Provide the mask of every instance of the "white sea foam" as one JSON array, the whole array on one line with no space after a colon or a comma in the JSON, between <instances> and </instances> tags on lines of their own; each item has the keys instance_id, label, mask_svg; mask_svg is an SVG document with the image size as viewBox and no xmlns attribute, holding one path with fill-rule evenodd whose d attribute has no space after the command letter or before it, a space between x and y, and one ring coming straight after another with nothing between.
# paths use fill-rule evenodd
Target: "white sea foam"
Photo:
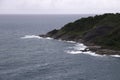
<instances>
[{"instance_id":1,"label":"white sea foam","mask_svg":"<svg viewBox=\"0 0 120 80\"><path fill-rule=\"evenodd\" d=\"M102 55L96 54L97 53L90 51L86 51L88 52L83 52L81 53L85 54L98 57L104 57L106 55Z\"/></svg>"},{"instance_id":2,"label":"white sea foam","mask_svg":"<svg viewBox=\"0 0 120 80\"><path fill-rule=\"evenodd\" d=\"M83 49L84 50L88 47L81 43L76 43L75 46L67 48L70 49L74 49L72 50L66 50L67 53L72 54L85 54L93 56L97 56L101 57L103 56L95 53L96 52L89 51L85 51L84 53Z\"/></svg>"},{"instance_id":3,"label":"white sea foam","mask_svg":"<svg viewBox=\"0 0 120 80\"><path fill-rule=\"evenodd\" d=\"M47 37L43 39L49 39L50 40L54 38Z\"/></svg>"},{"instance_id":4,"label":"white sea foam","mask_svg":"<svg viewBox=\"0 0 120 80\"><path fill-rule=\"evenodd\" d=\"M67 48L69 49L65 51L66 53L73 54L85 54L93 56L102 57L108 56L115 57L120 57L120 55L104 55L96 54L95 52L89 51L85 51L84 53L84 50L88 47L83 44L77 43L76 42L75 46Z\"/></svg>"},{"instance_id":5,"label":"white sea foam","mask_svg":"<svg viewBox=\"0 0 120 80\"><path fill-rule=\"evenodd\" d=\"M75 50L71 51L67 50L69 51L66 51L67 53L72 54L87 54L88 55L101 57L106 56L104 55L100 55L90 51L83 52L81 51L73 51Z\"/></svg>"},{"instance_id":6,"label":"white sea foam","mask_svg":"<svg viewBox=\"0 0 120 80\"><path fill-rule=\"evenodd\" d=\"M98 57L102 57L109 56L113 57L120 58L120 55L104 55L96 54L95 52L89 51L84 52L80 51L75 50L77 51L73 50L70 51L71 50L69 50L65 52L68 52L66 53L73 54L85 54Z\"/></svg>"},{"instance_id":7,"label":"white sea foam","mask_svg":"<svg viewBox=\"0 0 120 80\"><path fill-rule=\"evenodd\" d=\"M65 51L68 53L71 54L79 54L83 52L81 51L72 51L68 50L69 51Z\"/></svg>"},{"instance_id":8,"label":"white sea foam","mask_svg":"<svg viewBox=\"0 0 120 80\"><path fill-rule=\"evenodd\" d=\"M74 41L65 41L71 43L77 43Z\"/></svg>"},{"instance_id":9,"label":"white sea foam","mask_svg":"<svg viewBox=\"0 0 120 80\"><path fill-rule=\"evenodd\" d=\"M74 41L68 41L60 39L58 39L58 41L62 41L70 43L77 43Z\"/></svg>"},{"instance_id":10,"label":"white sea foam","mask_svg":"<svg viewBox=\"0 0 120 80\"><path fill-rule=\"evenodd\" d=\"M26 35L23 37L20 38L23 39L49 39L49 40L53 38L48 37L44 38L39 36L33 35Z\"/></svg>"},{"instance_id":11,"label":"white sea foam","mask_svg":"<svg viewBox=\"0 0 120 80\"><path fill-rule=\"evenodd\" d=\"M71 43L75 43L75 46L67 48L70 49L74 49L72 50L66 50L65 52L69 53L70 54L85 54L93 56L96 56L103 57L108 55L102 55L96 54L96 53L91 51L87 51L83 52L82 50L84 50L88 47L86 46L85 45L81 43L77 43L73 41L65 41ZM54 39L49 37L44 38L39 36L33 35L26 35L23 37L20 38L23 39L47 39L49 40ZM108 56L115 57L120 57L120 55L110 55ZM63 40L58 40L61 41Z\"/></svg>"},{"instance_id":12,"label":"white sea foam","mask_svg":"<svg viewBox=\"0 0 120 80\"><path fill-rule=\"evenodd\" d=\"M120 55L109 55L112 57L120 57Z\"/></svg>"},{"instance_id":13,"label":"white sea foam","mask_svg":"<svg viewBox=\"0 0 120 80\"><path fill-rule=\"evenodd\" d=\"M86 46L85 45L81 43L77 43L73 48L75 49L73 50L84 50L88 47Z\"/></svg>"},{"instance_id":14,"label":"white sea foam","mask_svg":"<svg viewBox=\"0 0 120 80\"><path fill-rule=\"evenodd\" d=\"M35 35L26 35L23 37L20 38L23 39L34 39L32 38L39 39L43 38Z\"/></svg>"}]
</instances>

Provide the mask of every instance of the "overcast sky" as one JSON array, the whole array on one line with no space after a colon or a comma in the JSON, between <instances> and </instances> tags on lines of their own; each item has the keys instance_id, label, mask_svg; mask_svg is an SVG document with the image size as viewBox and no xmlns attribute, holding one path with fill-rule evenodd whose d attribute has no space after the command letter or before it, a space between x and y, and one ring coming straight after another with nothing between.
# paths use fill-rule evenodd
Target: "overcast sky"
<instances>
[{"instance_id":1,"label":"overcast sky","mask_svg":"<svg viewBox=\"0 0 120 80\"><path fill-rule=\"evenodd\" d=\"M97 14L102 13L110 13L114 12L115 13L120 11L120 0L0 0L0 14L94 14L99 13Z\"/></svg>"}]
</instances>

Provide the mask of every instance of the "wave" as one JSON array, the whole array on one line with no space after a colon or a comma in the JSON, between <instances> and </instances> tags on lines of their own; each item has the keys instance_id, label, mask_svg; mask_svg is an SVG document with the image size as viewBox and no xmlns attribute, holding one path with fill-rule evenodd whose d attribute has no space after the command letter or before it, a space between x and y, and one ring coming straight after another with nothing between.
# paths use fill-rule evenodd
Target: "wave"
<instances>
[{"instance_id":1,"label":"wave","mask_svg":"<svg viewBox=\"0 0 120 80\"><path fill-rule=\"evenodd\" d=\"M120 57L120 55L109 55L112 57Z\"/></svg>"},{"instance_id":2,"label":"wave","mask_svg":"<svg viewBox=\"0 0 120 80\"><path fill-rule=\"evenodd\" d=\"M57 40L60 41L71 43L77 43L74 41L68 41L60 39Z\"/></svg>"},{"instance_id":3,"label":"wave","mask_svg":"<svg viewBox=\"0 0 120 80\"><path fill-rule=\"evenodd\" d=\"M120 57L120 55L103 55L97 54L94 52L87 50L89 51L83 51L88 47L83 44L77 43L76 42L75 46L67 48L71 50L67 50L64 52L71 54L85 54L93 56L102 57L108 56L109 57Z\"/></svg>"},{"instance_id":4,"label":"wave","mask_svg":"<svg viewBox=\"0 0 120 80\"><path fill-rule=\"evenodd\" d=\"M101 55L94 53L96 52L88 51L84 52L80 51L73 51L75 50L71 51L67 50L69 51L66 51L67 53L72 54L85 54L93 56L103 57L105 55Z\"/></svg>"},{"instance_id":5,"label":"wave","mask_svg":"<svg viewBox=\"0 0 120 80\"><path fill-rule=\"evenodd\" d=\"M48 40L54 39L50 37L47 37L43 39L50 39Z\"/></svg>"},{"instance_id":6,"label":"wave","mask_svg":"<svg viewBox=\"0 0 120 80\"><path fill-rule=\"evenodd\" d=\"M65 50L66 53L71 54L76 54L74 55L79 54L84 54L98 57L103 57L107 56L110 57L108 56L113 57L120 57L120 55L104 55L96 54L95 52L89 51L88 47L81 43L78 43L74 41L67 41L59 39L58 41L64 41L70 43L74 43L76 45L74 46L66 48L69 50ZM88 51L83 51L86 49Z\"/></svg>"},{"instance_id":7,"label":"wave","mask_svg":"<svg viewBox=\"0 0 120 80\"><path fill-rule=\"evenodd\" d=\"M74 41L67 41L65 42L72 43L77 43Z\"/></svg>"},{"instance_id":8,"label":"wave","mask_svg":"<svg viewBox=\"0 0 120 80\"><path fill-rule=\"evenodd\" d=\"M101 55L97 54L94 52L87 50L89 51L82 52L88 47L86 46L85 45L81 43L77 43L74 41L65 41L66 42L73 43L76 45L72 47L67 48L70 49L70 50L65 50L66 53L73 54L85 54L93 56L97 56L102 57L107 56L109 55ZM33 35L26 35L23 37L20 38L23 39L48 39L49 40L54 39L49 37L44 38L39 36ZM108 56L115 57L120 57L120 55L110 55ZM59 39L59 41L63 41L64 40ZM72 49L73 50L71 50L71 49Z\"/></svg>"},{"instance_id":9,"label":"wave","mask_svg":"<svg viewBox=\"0 0 120 80\"><path fill-rule=\"evenodd\" d=\"M77 43L73 48L75 49L73 50L84 50L88 47L86 46L85 45L81 43Z\"/></svg>"},{"instance_id":10,"label":"wave","mask_svg":"<svg viewBox=\"0 0 120 80\"><path fill-rule=\"evenodd\" d=\"M103 56L95 53L96 52L89 51L89 48L88 51L83 51L88 47L81 43L76 43L75 46L67 48L69 49L73 49L71 50L67 50L64 52L71 54L85 54L93 56L97 56L101 57Z\"/></svg>"},{"instance_id":11,"label":"wave","mask_svg":"<svg viewBox=\"0 0 120 80\"><path fill-rule=\"evenodd\" d=\"M69 50L65 52L68 52L66 53L73 54L85 54L98 57L106 57L104 56L110 57L108 56L113 57L120 58L120 55L104 55L96 54L95 52L89 51L84 52L80 51L74 51L70 50L72 51Z\"/></svg>"},{"instance_id":12,"label":"wave","mask_svg":"<svg viewBox=\"0 0 120 80\"><path fill-rule=\"evenodd\" d=\"M39 36L33 35L26 35L23 37L20 38L23 39L49 39L49 40L53 38L48 37L44 38Z\"/></svg>"},{"instance_id":13,"label":"wave","mask_svg":"<svg viewBox=\"0 0 120 80\"><path fill-rule=\"evenodd\" d=\"M32 39L33 38L39 39L43 38L35 35L26 35L23 37L20 38L23 39Z\"/></svg>"},{"instance_id":14,"label":"wave","mask_svg":"<svg viewBox=\"0 0 120 80\"><path fill-rule=\"evenodd\" d=\"M70 54L79 54L83 52L81 51L74 51L70 50L72 51L68 50L64 51Z\"/></svg>"}]
</instances>

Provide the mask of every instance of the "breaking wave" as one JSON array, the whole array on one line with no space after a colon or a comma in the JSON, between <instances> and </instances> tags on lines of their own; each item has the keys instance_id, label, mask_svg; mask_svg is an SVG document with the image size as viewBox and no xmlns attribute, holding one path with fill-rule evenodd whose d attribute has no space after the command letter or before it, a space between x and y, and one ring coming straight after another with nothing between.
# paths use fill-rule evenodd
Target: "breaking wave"
<instances>
[{"instance_id":1,"label":"breaking wave","mask_svg":"<svg viewBox=\"0 0 120 80\"><path fill-rule=\"evenodd\" d=\"M82 44L78 43L72 48L75 50L79 50L77 51L82 50L84 50L88 47L86 46L85 45L81 43Z\"/></svg>"},{"instance_id":2,"label":"breaking wave","mask_svg":"<svg viewBox=\"0 0 120 80\"><path fill-rule=\"evenodd\" d=\"M74 41L67 41L65 42L72 43L77 43Z\"/></svg>"},{"instance_id":3,"label":"breaking wave","mask_svg":"<svg viewBox=\"0 0 120 80\"><path fill-rule=\"evenodd\" d=\"M23 39L32 39L33 38L39 39L43 38L35 35L26 35L23 37L20 38Z\"/></svg>"},{"instance_id":4,"label":"breaking wave","mask_svg":"<svg viewBox=\"0 0 120 80\"><path fill-rule=\"evenodd\" d=\"M48 37L44 38L39 36L33 35L26 35L23 37L20 38L23 39L49 39L49 40L53 38Z\"/></svg>"},{"instance_id":5,"label":"breaking wave","mask_svg":"<svg viewBox=\"0 0 120 80\"><path fill-rule=\"evenodd\" d=\"M100 55L90 51L83 52L81 51L67 51L67 53L72 54L85 54L93 56L97 56L102 57L104 55Z\"/></svg>"},{"instance_id":6,"label":"breaking wave","mask_svg":"<svg viewBox=\"0 0 120 80\"><path fill-rule=\"evenodd\" d=\"M120 57L120 55L109 55L112 57Z\"/></svg>"},{"instance_id":7,"label":"breaking wave","mask_svg":"<svg viewBox=\"0 0 120 80\"><path fill-rule=\"evenodd\" d=\"M89 48L87 51L83 51L88 47L86 46L85 45L81 43L77 43L73 41L64 41L67 42L75 44L74 46L70 47L69 46L67 50L65 50L66 53L73 54L85 54L93 56L96 56L103 57L108 55L101 55L94 53L96 52L89 51ZM23 39L47 39L49 40L54 39L49 37L44 38L39 36L33 35L26 35L20 38ZM110 55L108 56L115 57L120 57L120 55ZM58 40L61 41L63 40Z\"/></svg>"},{"instance_id":8,"label":"breaking wave","mask_svg":"<svg viewBox=\"0 0 120 80\"><path fill-rule=\"evenodd\" d=\"M97 56L102 57L103 55L96 54L95 52L89 51L89 48L88 51L83 51L88 47L86 46L85 45L81 43L80 45L80 43L76 43L75 46L71 47L68 47L73 50L66 50L65 52L69 53L70 54L85 54L93 56Z\"/></svg>"},{"instance_id":9,"label":"breaking wave","mask_svg":"<svg viewBox=\"0 0 120 80\"><path fill-rule=\"evenodd\" d=\"M83 51L88 47L83 44L77 43L76 42L75 46L67 48L69 49L65 51L66 53L73 54L85 54L93 56L102 57L108 56L113 57L120 57L120 55L104 55L96 54L95 52L89 51L89 48L88 51Z\"/></svg>"}]
</instances>

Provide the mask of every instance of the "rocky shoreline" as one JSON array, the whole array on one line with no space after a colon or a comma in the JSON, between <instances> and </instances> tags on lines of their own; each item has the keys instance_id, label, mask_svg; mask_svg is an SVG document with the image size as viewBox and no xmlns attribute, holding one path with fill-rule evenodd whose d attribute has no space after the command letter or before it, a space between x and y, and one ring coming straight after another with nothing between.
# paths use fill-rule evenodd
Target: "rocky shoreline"
<instances>
[{"instance_id":1,"label":"rocky shoreline","mask_svg":"<svg viewBox=\"0 0 120 80\"><path fill-rule=\"evenodd\" d=\"M88 49L91 51L97 53L95 54L106 55L120 55L120 51L116 50L109 49L105 48L100 47L102 46L91 45L93 46L87 45Z\"/></svg>"},{"instance_id":2,"label":"rocky shoreline","mask_svg":"<svg viewBox=\"0 0 120 80\"><path fill-rule=\"evenodd\" d=\"M120 14L118 13L115 14L109 14L97 15L93 17L83 18L80 19L75 21L76 22L72 22L65 25L60 29L59 30L55 29L49 32L44 35L39 35L39 36L44 38L46 37L50 37L54 39L59 39L69 41L74 41L76 42L85 44L88 48L88 49L83 50L86 51L89 49L91 51L95 52L96 54L105 55L120 55Z\"/></svg>"},{"instance_id":3,"label":"rocky shoreline","mask_svg":"<svg viewBox=\"0 0 120 80\"><path fill-rule=\"evenodd\" d=\"M115 50L104 48L101 46L89 43L83 42L85 41L78 39L80 40L72 40L73 41L78 43L82 43L86 46L88 47L84 50L81 51L84 52L91 51L97 53L95 54L104 55L120 55L120 51L116 50ZM47 35L39 35L39 36L44 38L49 37L51 36ZM66 40L64 39L66 41L72 41L70 40ZM52 36L51 38L53 38ZM54 39L55 39L55 38L54 37ZM60 38L59 37L59 39L60 39ZM57 38L57 40L58 40L58 39Z\"/></svg>"}]
</instances>

